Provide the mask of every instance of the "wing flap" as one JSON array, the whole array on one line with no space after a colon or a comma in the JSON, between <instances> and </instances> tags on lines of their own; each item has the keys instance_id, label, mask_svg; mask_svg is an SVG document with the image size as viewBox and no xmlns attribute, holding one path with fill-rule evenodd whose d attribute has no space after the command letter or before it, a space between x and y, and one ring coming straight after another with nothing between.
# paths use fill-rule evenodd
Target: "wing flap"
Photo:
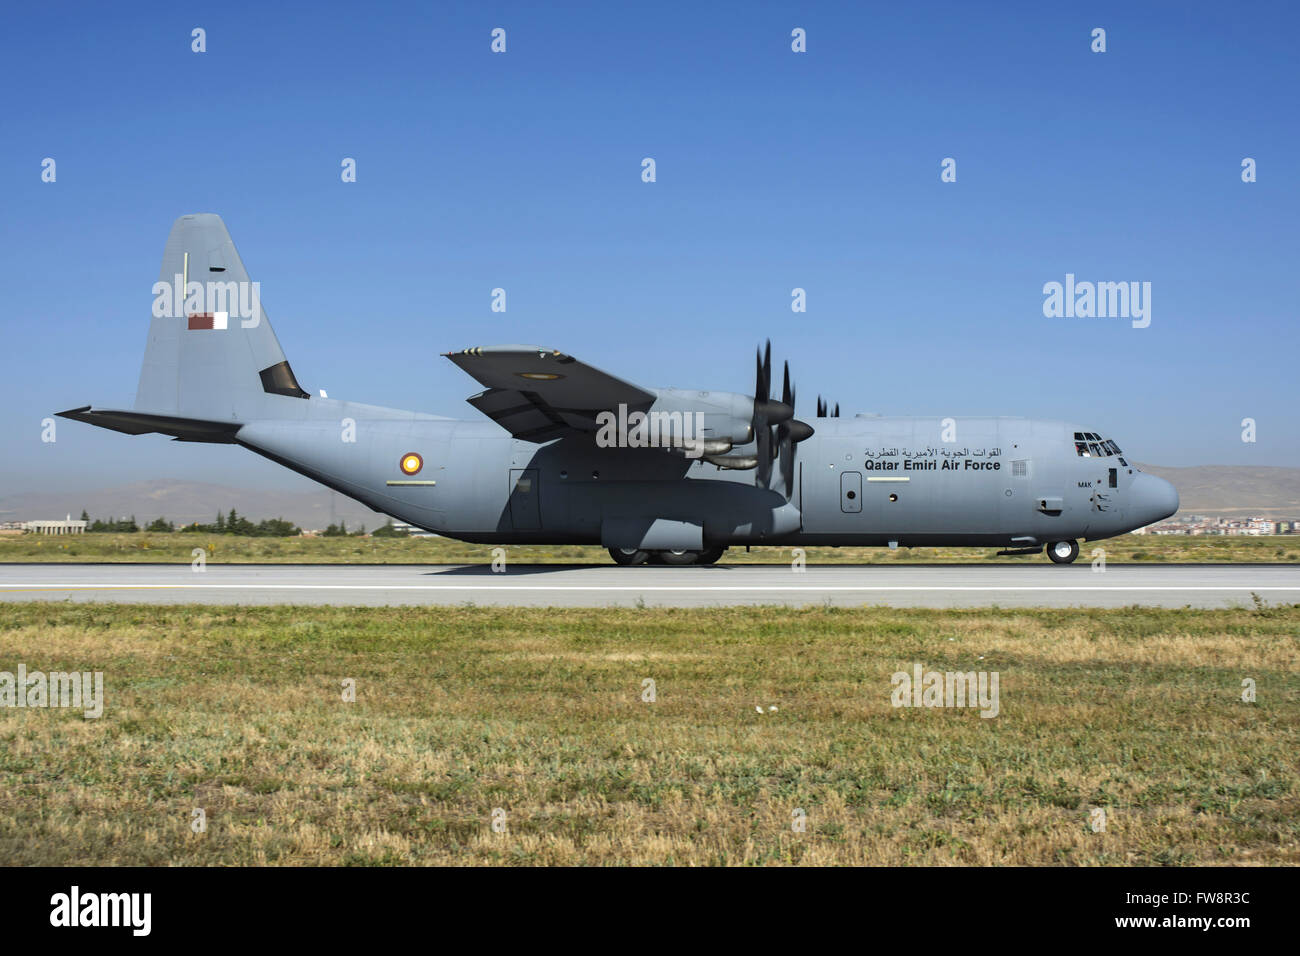
<instances>
[{"instance_id":1,"label":"wing flap","mask_svg":"<svg viewBox=\"0 0 1300 956\"><path fill-rule=\"evenodd\" d=\"M603 411L618 412L620 404L630 411L648 409L656 399L656 395L555 350L516 345L474 348L446 354L447 358L488 389L466 400L519 439L542 443L571 433L597 431L596 417Z\"/></svg>"},{"instance_id":2,"label":"wing flap","mask_svg":"<svg viewBox=\"0 0 1300 956\"><path fill-rule=\"evenodd\" d=\"M507 430L517 439L542 442L557 438L573 429L544 402L534 400L521 390L490 389L467 399L470 404Z\"/></svg>"}]
</instances>

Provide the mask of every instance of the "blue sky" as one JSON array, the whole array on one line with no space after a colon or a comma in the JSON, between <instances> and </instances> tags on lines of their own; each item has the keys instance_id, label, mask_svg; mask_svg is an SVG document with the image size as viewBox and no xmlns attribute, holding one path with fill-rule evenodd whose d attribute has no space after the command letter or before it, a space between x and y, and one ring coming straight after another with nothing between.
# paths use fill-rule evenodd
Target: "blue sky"
<instances>
[{"instance_id":1,"label":"blue sky","mask_svg":"<svg viewBox=\"0 0 1300 956\"><path fill-rule=\"evenodd\" d=\"M533 4L170 4L16 5L0 41L0 187L5 373L0 382L0 491L94 487L157 476L272 486L295 480L241 450L129 438L61 420L55 445L40 443L41 418L77 404L131 405L163 243L178 214L217 211L227 223L300 382L332 396L471 418L475 384L440 355L454 347L521 342L559 348L639 384L751 391L754 346L770 336L778 360L789 357L806 414L819 391L851 412L1024 415L1078 420L1110 435L1137 459L1163 464L1300 465L1296 372L1299 201L1294 5L1165 3L567 5ZM1044 318L1042 286L1069 273L1082 280L1151 282L1152 321ZM1242 417L1258 420L1258 443L1240 441ZM340 182L341 158L357 159L357 183ZM790 312L791 288L807 289L807 313ZM1258 183L1240 181L1242 157L1258 161ZM1092 28L1107 29L1107 53L1090 52ZM957 183L940 182L942 158L957 159ZM507 53L489 51L492 28L507 30ZM790 51L792 28L807 30L808 53ZM508 312L490 311L492 288L507 289ZM190 52L192 28L207 30L207 53ZM42 158L57 160L57 182L40 182ZM641 182L641 159L656 159L657 183Z\"/></svg>"}]
</instances>

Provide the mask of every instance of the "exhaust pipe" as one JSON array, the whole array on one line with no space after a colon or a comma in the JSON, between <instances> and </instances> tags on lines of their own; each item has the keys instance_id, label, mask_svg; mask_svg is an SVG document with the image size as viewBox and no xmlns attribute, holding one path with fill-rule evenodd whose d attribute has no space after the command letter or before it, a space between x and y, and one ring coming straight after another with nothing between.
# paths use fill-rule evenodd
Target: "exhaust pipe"
<instances>
[{"instance_id":1,"label":"exhaust pipe","mask_svg":"<svg viewBox=\"0 0 1300 956\"><path fill-rule=\"evenodd\" d=\"M706 455L704 460L724 470L746 470L756 468L758 463L757 457L751 456L714 456Z\"/></svg>"}]
</instances>

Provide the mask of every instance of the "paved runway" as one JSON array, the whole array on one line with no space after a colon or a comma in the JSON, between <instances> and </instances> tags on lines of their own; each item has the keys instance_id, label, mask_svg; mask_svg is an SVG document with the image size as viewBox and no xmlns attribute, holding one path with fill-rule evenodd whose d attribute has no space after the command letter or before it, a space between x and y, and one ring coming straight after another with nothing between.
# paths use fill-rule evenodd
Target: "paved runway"
<instances>
[{"instance_id":1,"label":"paved runway","mask_svg":"<svg viewBox=\"0 0 1300 956\"><path fill-rule=\"evenodd\" d=\"M919 607L1064 606L1116 607L1136 604L1171 607L1253 606L1252 592L1271 604L1300 602L1300 565L1113 565L1099 574L1083 561L1075 565L811 566L799 574L786 565L722 565L702 568L522 565L495 574L486 566L274 565L209 565L200 573L187 564L46 564L0 565L0 601L26 600L182 604L480 605L566 606L653 605L684 607L724 605L810 604L915 606Z\"/></svg>"}]
</instances>

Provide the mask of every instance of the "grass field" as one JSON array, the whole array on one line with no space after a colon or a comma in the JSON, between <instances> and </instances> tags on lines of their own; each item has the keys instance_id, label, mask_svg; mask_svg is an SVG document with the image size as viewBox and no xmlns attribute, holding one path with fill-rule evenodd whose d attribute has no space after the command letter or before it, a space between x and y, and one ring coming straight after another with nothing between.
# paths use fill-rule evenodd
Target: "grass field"
<instances>
[{"instance_id":1,"label":"grass field","mask_svg":"<svg viewBox=\"0 0 1300 956\"><path fill-rule=\"evenodd\" d=\"M107 704L99 721L68 710L0 708L0 864L1294 864L1300 861L1300 606L1224 611L1159 610L937 611L876 609L502 609L238 608L29 604L0 604L0 670L103 670ZM917 662L929 669L999 672L1000 714L985 720L971 709L891 707L891 674ZM191 833L192 809L205 809L207 832ZM1243 678L1257 681L1257 702L1241 701ZM356 680L356 702L342 701L343 680ZM806 811L807 832L792 832L796 809ZM655 681L656 701L641 700L646 678ZM1107 813L1104 832L1091 827L1098 806ZM491 828L496 808L504 811L504 833Z\"/></svg>"},{"instance_id":2,"label":"grass field","mask_svg":"<svg viewBox=\"0 0 1300 956\"><path fill-rule=\"evenodd\" d=\"M298 537L270 538L176 533L0 536L0 563L113 561L190 563L194 547L204 548L210 563L489 564L494 546L469 544L445 538ZM1081 544L1080 560L1089 560L1095 547L1105 548L1108 563L1159 562L1196 563L1300 563L1300 535L1199 537L1128 535L1106 541ZM1045 555L997 557L995 548L898 548L808 548L808 564L1014 563L1045 563ZM607 551L597 546L508 546L505 551L509 563L611 564ZM722 563L790 563L791 548L757 548L748 553L741 547L728 550Z\"/></svg>"}]
</instances>

